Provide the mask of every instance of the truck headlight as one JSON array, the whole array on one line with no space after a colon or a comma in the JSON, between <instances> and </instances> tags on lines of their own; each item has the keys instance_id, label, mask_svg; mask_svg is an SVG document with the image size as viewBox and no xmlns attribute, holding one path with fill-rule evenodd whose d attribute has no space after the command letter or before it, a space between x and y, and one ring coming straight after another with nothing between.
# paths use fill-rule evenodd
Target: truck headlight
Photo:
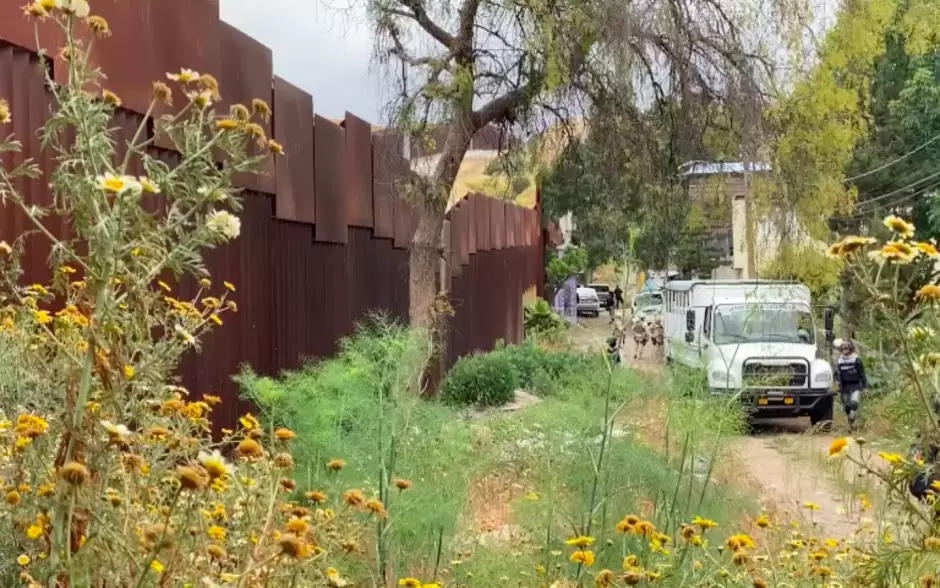
<instances>
[{"instance_id":1,"label":"truck headlight","mask_svg":"<svg viewBox=\"0 0 940 588\"><path fill-rule=\"evenodd\" d=\"M828 372L824 371L816 374L813 378L813 382L817 384L832 384L832 374Z\"/></svg>"},{"instance_id":2,"label":"truck headlight","mask_svg":"<svg viewBox=\"0 0 940 588\"><path fill-rule=\"evenodd\" d=\"M716 370L711 373L711 378L715 383L719 383L726 384L730 382L731 378L730 373L724 370Z\"/></svg>"}]
</instances>

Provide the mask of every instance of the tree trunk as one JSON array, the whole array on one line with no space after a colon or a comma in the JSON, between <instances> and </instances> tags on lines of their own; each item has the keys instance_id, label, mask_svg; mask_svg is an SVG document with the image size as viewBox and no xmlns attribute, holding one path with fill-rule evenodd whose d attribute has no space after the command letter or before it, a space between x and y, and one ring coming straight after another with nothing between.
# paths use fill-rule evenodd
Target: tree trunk
<instances>
[{"instance_id":1,"label":"tree trunk","mask_svg":"<svg viewBox=\"0 0 940 588\"><path fill-rule=\"evenodd\" d=\"M444 219L444 213L437 214L418 207L418 225L410 248L410 302L409 315L411 326L428 331L434 327L433 320L434 303L440 287L438 275L442 249L442 231Z\"/></svg>"}]
</instances>

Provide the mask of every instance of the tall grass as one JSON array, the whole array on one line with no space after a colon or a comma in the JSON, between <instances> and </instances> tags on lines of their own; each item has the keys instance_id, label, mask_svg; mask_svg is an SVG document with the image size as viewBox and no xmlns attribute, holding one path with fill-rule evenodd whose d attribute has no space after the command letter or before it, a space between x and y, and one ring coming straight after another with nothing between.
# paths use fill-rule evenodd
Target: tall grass
<instances>
[{"instance_id":1,"label":"tall grass","mask_svg":"<svg viewBox=\"0 0 940 588\"><path fill-rule=\"evenodd\" d=\"M608 371L603 354L551 353L545 366L532 366L533 350L509 348L496 351L521 358L529 371L552 373L553 383L541 403L516 413L495 412L483 418L464 420L456 409L418 397L417 377L426 355L421 338L403 328L380 322L344 341L340 355L275 379L244 373L239 379L247 396L258 404L267 423L292 428L304 442L295 447L299 483L306 488L338 492L355 487L382 494L393 476L413 481L411 490L386 492L390 516L387 528L376 528L375 544L379 567L386 566L385 580L374 579L378 586L407 575L425 578L464 579L469 571L475 585L498 585L504 577L531 574L537 565L549 566L566 538L580 532L597 532L600 541L612 540L614 524L628 513L639 512L674 533L678 521L697 515L730 522L741 514L742 498L716 486L673 448L680 439L688 456L711 451L736 430L732 420L720 414L724 407L703 401L682 387L689 383L673 377L647 376L622 367ZM469 506L478 482L497 475L508 485L511 516L512 533L496 533L496 544L486 544ZM633 418L656 403L663 435L674 442L658 445L645 442ZM598 564L616 568L627 546L618 539L617 545L599 552ZM333 458L343 458L348 464L337 476L328 476L323 464Z\"/></svg>"}]
</instances>

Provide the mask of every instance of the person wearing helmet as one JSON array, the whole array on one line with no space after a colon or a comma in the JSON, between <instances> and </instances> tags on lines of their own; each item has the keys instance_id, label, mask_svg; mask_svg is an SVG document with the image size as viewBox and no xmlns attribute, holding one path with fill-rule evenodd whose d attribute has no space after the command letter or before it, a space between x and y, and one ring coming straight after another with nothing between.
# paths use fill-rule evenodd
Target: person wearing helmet
<instances>
[{"instance_id":1,"label":"person wearing helmet","mask_svg":"<svg viewBox=\"0 0 940 588\"><path fill-rule=\"evenodd\" d=\"M848 419L850 431L855 431L858 411L862 392L867 389L868 385L863 364L860 358L855 352L855 345L849 340L840 342L840 355L837 361L836 378L839 388L841 401Z\"/></svg>"}]
</instances>

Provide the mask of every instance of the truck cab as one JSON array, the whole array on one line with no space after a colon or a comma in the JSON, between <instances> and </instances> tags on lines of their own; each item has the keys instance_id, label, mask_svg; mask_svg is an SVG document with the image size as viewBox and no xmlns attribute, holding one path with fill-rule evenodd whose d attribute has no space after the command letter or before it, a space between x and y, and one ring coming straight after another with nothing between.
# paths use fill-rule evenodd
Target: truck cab
<instances>
[{"instance_id":1,"label":"truck cab","mask_svg":"<svg viewBox=\"0 0 940 588\"><path fill-rule=\"evenodd\" d=\"M665 287L666 355L668 360L704 371L708 386L713 394L738 395L753 417L768 418L810 416L813 424L831 421L833 406L833 375L830 363L817 357L816 327L808 288L798 283L736 280L713 281L673 281Z\"/></svg>"}]
</instances>

